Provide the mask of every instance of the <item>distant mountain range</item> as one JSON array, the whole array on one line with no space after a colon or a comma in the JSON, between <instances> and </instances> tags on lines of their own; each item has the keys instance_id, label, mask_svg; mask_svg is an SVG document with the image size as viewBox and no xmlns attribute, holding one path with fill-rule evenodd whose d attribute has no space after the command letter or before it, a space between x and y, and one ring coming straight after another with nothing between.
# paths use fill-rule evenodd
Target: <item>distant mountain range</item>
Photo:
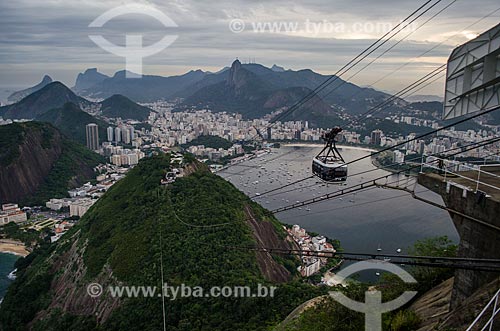
<instances>
[{"instance_id":1,"label":"distant mountain range","mask_svg":"<svg viewBox=\"0 0 500 331\"><path fill-rule=\"evenodd\" d=\"M78 74L75 85L72 89L77 92L81 92L94 86L99 84L106 79L110 77L106 75L98 72L97 73L97 68L91 68L82 73Z\"/></svg>"},{"instance_id":2,"label":"distant mountain range","mask_svg":"<svg viewBox=\"0 0 500 331\"><path fill-rule=\"evenodd\" d=\"M121 94L137 102L151 102L159 100L172 100L178 98L185 99L180 108L188 108L209 107L213 111L239 112L248 118L259 117L284 107L288 107L322 83L331 76L316 73L309 69L294 71L275 65L270 68L255 63L243 64L236 59L230 68L226 67L215 73L204 72L200 70L191 71L183 75L167 77L146 75L139 79L125 79L125 71L118 71L112 78L101 74L94 69L90 69L78 75L77 82L74 88L82 97L107 98L115 94ZM359 114L387 98L388 94L369 88L362 88L336 77L333 85L317 96L297 113L291 115L289 119L309 119L319 125L326 119L338 119L338 111L344 111L353 114ZM83 83L97 81L92 87Z\"/></svg>"},{"instance_id":3,"label":"distant mountain range","mask_svg":"<svg viewBox=\"0 0 500 331\"><path fill-rule=\"evenodd\" d=\"M242 64L236 59L229 70L216 74L210 74L186 89L181 96L186 98L181 107L188 108L200 108L207 107L214 111L233 111L241 113L246 117L251 118L260 117L273 111L287 109L322 83L327 80L329 76L320 75L310 70L292 71L274 66L274 70L258 64ZM329 126L333 124L340 124L339 115L343 110L354 115L365 111L371 106L387 98L387 94L366 88L362 88L337 78L331 89L337 89L327 96L324 91L321 95L313 95L311 100L285 118L285 120L308 120L314 126Z\"/></svg>"},{"instance_id":4,"label":"distant mountain range","mask_svg":"<svg viewBox=\"0 0 500 331\"><path fill-rule=\"evenodd\" d=\"M100 74L96 71L92 70L88 70L79 74L74 88L81 96L99 99L104 99L116 94L120 94L128 97L136 102L147 102L156 101L162 99L169 99L175 97L176 93L180 93L183 89L203 78L207 73L200 70L191 71L183 75L167 77L147 75L142 76L142 78L132 79L127 79L125 71L116 72L114 76L110 77ZM90 86L89 82L97 82Z\"/></svg>"},{"instance_id":5,"label":"distant mountain range","mask_svg":"<svg viewBox=\"0 0 500 331\"><path fill-rule=\"evenodd\" d=\"M0 114L3 118L18 119L33 119L52 109L61 107L68 102L70 102L84 108L86 107L90 107L92 103L84 98L78 96L63 84L59 82L53 82L27 96L18 102L14 104L2 107L0 107Z\"/></svg>"},{"instance_id":6,"label":"distant mountain range","mask_svg":"<svg viewBox=\"0 0 500 331\"><path fill-rule=\"evenodd\" d=\"M27 96L41 89L47 85L53 82L52 78L50 76L46 75L45 75L40 83L30 88L15 92L10 95L7 100L12 103L15 103L21 100Z\"/></svg>"},{"instance_id":7,"label":"distant mountain range","mask_svg":"<svg viewBox=\"0 0 500 331\"><path fill-rule=\"evenodd\" d=\"M102 116L128 119L145 120L151 110L135 104L135 102L150 102L160 100L179 100L178 109L194 109L207 108L216 112L223 111L241 113L246 118L257 118L268 114L287 110L305 96L311 94L312 99L301 107L287 116L284 120L308 120L312 126L330 126L343 124L340 116L343 112L353 115L362 113L389 97L386 93L348 83L337 77L333 85L318 95L312 94L311 91L330 77L316 73L308 69L295 71L286 69L275 64L270 68L255 63L243 64L237 60L228 68L226 67L215 73L206 72L199 70L191 71L183 75L166 77L146 75L138 79L126 79L126 71L118 71L111 77L98 72L96 68L88 69L78 75L73 92L58 82L49 83L15 104L0 108L0 116L7 118L35 118L48 110L63 107L65 103L70 102L85 110L89 107L102 109ZM86 97L96 99L108 99L97 104L84 99ZM35 90L40 84L28 90Z\"/></svg>"},{"instance_id":8,"label":"distant mountain range","mask_svg":"<svg viewBox=\"0 0 500 331\"><path fill-rule=\"evenodd\" d=\"M92 113L108 117L144 121L152 110L146 107L140 106L135 102L150 102L160 100L169 100L177 104L176 110L209 109L215 112L225 111L242 114L246 118L257 118L286 111L306 95L311 95L311 99L281 119L282 121L299 120L309 121L311 127L331 127L335 125L346 126L348 118L364 113L387 99L390 95L371 88L361 87L336 77L331 78L332 85L317 94L311 92L332 76L317 74L309 69L295 71L274 65L270 68L255 63L243 64L236 59L231 66L214 73L198 70L189 72L183 75L167 77L146 75L138 79L126 79L126 71L120 71L110 77L98 72L96 68L88 69L78 75L73 91L59 82L52 82L42 87L42 83L23 91L35 91L15 104L0 107L0 117L16 119L33 119L52 109L60 109L69 101L85 111L92 109ZM429 112L423 116L436 120L442 108L441 101L425 101L409 102L415 98L422 100L439 98L432 95L404 99L398 99L374 115L380 119L389 116ZM105 99L99 103L89 101L83 97ZM489 123L494 124L499 121L496 117L490 115Z\"/></svg>"},{"instance_id":9,"label":"distant mountain range","mask_svg":"<svg viewBox=\"0 0 500 331\"><path fill-rule=\"evenodd\" d=\"M125 120L129 119L142 121L148 118L149 114L153 110L139 105L122 95L114 95L107 99L99 103L95 103L78 96L61 82L52 82L24 98L18 102L4 107L0 107L0 117L12 119L47 119L52 122L50 119L60 118L60 111L73 111L74 109L85 110L91 109L96 111L101 109L101 115L110 118L114 118L119 117ZM73 104L75 107L64 107L68 103ZM59 115L54 114L59 111Z\"/></svg>"}]
</instances>

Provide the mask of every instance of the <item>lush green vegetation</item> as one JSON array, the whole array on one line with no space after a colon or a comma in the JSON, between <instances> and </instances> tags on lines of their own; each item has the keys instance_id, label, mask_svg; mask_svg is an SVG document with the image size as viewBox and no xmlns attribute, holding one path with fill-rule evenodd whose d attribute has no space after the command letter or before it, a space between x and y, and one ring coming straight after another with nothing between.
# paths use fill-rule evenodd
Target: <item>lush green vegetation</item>
<instances>
[{"instance_id":1,"label":"lush green vegetation","mask_svg":"<svg viewBox=\"0 0 500 331\"><path fill-rule=\"evenodd\" d=\"M16 262L15 266L18 270L16 279L10 286L1 306L0 313L0 330L5 331L19 331L27 329L27 325L34 317L36 313L47 307L50 302L50 285L54 275L50 270L50 265L47 260L55 246L45 243L25 258L21 258ZM33 268L28 268L29 265L37 266Z\"/></svg>"},{"instance_id":2,"label":"lush green vegetation","mask_svg":"<svg viewBox=\"0 0 500 331\"><path fill-rule=\"evenodd\" d=\"M52 82L39 90L31 94L14 104L2 107L0 107L0 115L5 118L22 119L33 119L51 109L62 107L65 103L70 102L77 104L90 104L90 102L74 94L70 89L60 82Z\"/></svg>"},{"instance_id":3,"label":"lush green vegetation","mask_svg":"<svg viewBox=\"0 0 500 331\"><path fill-rule=\"evenodd\" d=\"M232 184L212 174L201 165L196 163L198 171L167 186L160 186L160 180L171 167L169 156L159 155L142 161L122 180L117 183L101 198L72 230L50 249L42 248L21 261L18 265L20 278L13 283L0 309L0 319L3 330L25 330L27 323L54 299L50 290L50 282L59 275L47 258L50 254L52 261L59 260L77 238L87 272L81 286L91 283L109 266L117 283L132 285L161 286L161 265L163 265L164 281L171 286L201 286L206 289L216 286L249 286L254 289L260 284L272 285L259 271L255 253L245 250L233 250L228 247L254 245L255 240L247 223L245 209L250 207L257 220L273 223L275 231L283 238L284 233L279 222L264 209L237 190ZM268 330L279 324L296 307L308 300L326 294L331 288L307 285L296 278L287 283L279 285L274 298L193 298L180 298L166 301L166 320L169 330ZM33 324L33 330L158 330L162 328L162 301L157 298L125 299L104 324L97 325L93 316L77 316L51 309L47 317ZM287 330L361 330L365 319L362 314L354 312L327 298L322 304L308 310L283 328ZM384 330L410 330L419 322L414 313L403 311L384 315ZM424 255L452 254L449 240L442 238L417 243L412 253ZM379 284L385 301L392 300L408 287L405 283L383 276ZM352 284L346 289L339 289L355 300L363 301L366 284ZM281 256L274 259L291 271L297 266L297 260ZM414 270L421 281L442 279L443 274L429 276L428 271ZM26 309L19 308L27 301Z\"/></svg>"},{"instance_id":4,"label":"lush green vegetation","mask_svg":"<svg viewBox=\"0 0 500 331\"><path fill-rule=\"evenodd\" d=\"M94 178L94 172L93 168L100 163L105 161L103 157L87 149L82 145L78 143L60 136L60 133L50 124L38 122L27 122L23 123L15 123L8 125L0 126L0 165L5 167L16 161L20 156L20 146L24 143L28 133L38 133L37 139L41 139L40 144L42 149L49 149L54 147L61 148L62 152L58 159L54 162L49 174L40 185L32 196L25 197L21 202L22 205L41 205L51 198L63 197L67 196L67 190ZM54 146L54 144L60 144L60 146ZM35 167L38 165L29 165Z\"/></svg>"},{"instance_id":5,"label":"lush green vegetation","mask_svg":"<svg viewBox=\"0 0 500 331\"><path fill-rule=\"evenodd\" d=\"M89 150L84 146L70 140L64 139L62 145L62 153L59 158L54 164L48 176L33 195L26 198L22 201L22 205L42 205L51 198L62 198L68 195L68 190L84 183L95 177L93 168L99 164L105 162L103 157Z\"/></svg>"},{"instance_id":6,"label":"lush green vegetation","mask_svg":"<svg viewBox=\"0 0 500 331\"><path fill-rule=\"evenodd\" d=\"M83 111L76 105L72 103L66 103L63 107L50 110L36 117L36 121L48 122L56 127L65 135L69 138L74 140L84 145L86 144L86 125L90 123L94 123L98 125L99 131L99 139L101 143L106 140L107 134L106 129L109 125L109 124Z\"/></svg>"},{"instance_id":7,"label":"lush green vegetation","mask_svg":"<svg viewBox=\"0 0 500 331\"><path fill-rule=\"evenodd\" d=\"M19 123L11 123L13 124L0 126L0 165L5 167L15 160L20 155L19 146L24 140L24 135L23 124Z\"/></svg>"},{"instance_id":8,"label":"lush green vegetation","mask_svg":"<svg viewBox=\"0 0 500 331\"><path fill-rule=\"evenodd\" d=\"M378 129L382 130L386 136L399 137L397 136L403 135L405 136L411 133L415 133L419 135L432 131L433 129L429 127L419 126L412 125L404 123L395 123L391 120L375 118L371 118L364 121L365 126L363 130L358 131L361 135L361 137L370 136L372 131Z\"/></svg>"},{"instance_id":9,"label":"lush green vegetation","mask_svg":"<svg viewBox=\"0 0 500 331\"><path fill-rule=\"evenodd\" d=\"M160 286L160 256L163 255L164 274L165 280L169 285L201 286L208 289L214 286L249 286L255 290L258 283L272 285L260 273L255 253L242 250L230 250L227 246L242 246L256 244L246 220L245 207L251 208L257 220L272 222L276 231L284 232L277 221L258 205L254 203L229 183L205 170L199 170L190 176L179 179L173 184L167 187L160 185L160 180L170 168L169 157L162 155L144 160L123 179L111 188L82 219L57 245L56 254L62 254L70 245L71 234L78 234L87 271L86 279L89 283L103 270L104 265L110 265L116 280L128 284ZM181 298L174 301L167 301L167 323L172 330L265 330L270 326L279 323L291 310L304 301L326 292L324 288L312 287L295 280L290 283L279 286L274 298ZM92 316L85 319L53 311L49 318L34 325L36 330L151 330L161 329L161 301L153 298L126 300L103 326L95 326ZM8 294L4 313L10 316L7 321L27 321L32 314L22 313L11 308L18 302L16 296ZM297 268L297 260L283 257L277 260L291 269ZM45 261L33 261L25 270L33 270L41 267ZM22 285L16 280L15 293L19 294ZM34 300L37 309L43 307L37 296ZM200 225L222 225L226 226L201 228ZM39 293L46 295L45 287ZM7 329L11 326L10 322L4 325ZM44 276L58 277L50 273Z\"/></svg>"},{"instance_id":10,"label":"lush green vegetation","mask_svg":"<svg viewBox=\"0 0 500 331\"><path fill-rule=\"evenodd\" d=\"M143 129L147 131L151 131L152 130L152 126L150 124L141 122L143 123L138 123L133 125L135 129L141 131Z\"/></svg>"},{"instance_id":11,"label":"lush green vegetation","mask_svg":"<svg viewBox=\"0 0 500 331\"><path fill-rule=\"evenodd\" d=\"M408 250L409 255L427 256L453 257L457 257L458 246L454 243L446 236L441 236L418 241ZM421 267L412 267L411 270L412 274L418 282L419 285L418 290L421 292L426 291L442 282L443 281L453 276L454 272L454 269Z\"/></svg>"},{"instance_id":12,"label":"lush green vegetation","mask_svg":"<svg viewBox=\"0 0 500 331\"><path fill-rule=\"evenodd\" d=\"M26 136L29 131L40 131L42 140L39 144L44 148L50 148L54 132L52 128L40 123L32 122L27 122L23 123L14 123L7 125L0 126L0 165L7 167L20 156L20 150L19 146L24 143Z\"/></svg>"},{"instance_id":13,"label":"lush green vegetation","mask_svg":"<svg viewBox=\"0 0 500 331\"><path fill-rule=\"evenodd\" d=\"M21 229L19 225L13 222L11 222L0 228L0 237L18 240L24 243L25 246L29 247L33 247L45 241L49 233L47 228L41 233L37 231L32 229L28 230Z\"/></svg>"},{"instance_id":14,"label":"lush green vegetation","mask_svg":"<svg viewBox=\"0 0 500 331\"><path fill-rule=\"evenodd\" d=\"M101 102L101 110L103 115L108 117L115 118L119 117L123 119L133 119L141 121L148 119L149 115L152 110L146 107L139 105L126 97L122 95L116 94Z\"/></svg>"},{"instance_id":15,"label":"lush green vegetation","mask_svg":"<svg viewBox=\"0 0 500 331\"><path fill-rule=\"evenodd\" d=\"M329 297L325 297L319 305L307 310L288 324L282 326L281 330L362 330L364 326L364 315L350 310L341 305ZM419 295L452 276L452 270L446 269L419 267L409 267L409 271L417 281L417 284L406 284L395 275L384 273L375 286L382 294L382 301L386 302L395 299L407 290L418 291ZM449 257L456 256L456 246L446 237L437 237L418 241L409 250L409 254L425 256L445 256ZM392 331L409 331L418 329L421 320L413 311L407 310L408 304L397 311L387 313L383 315L383 330ZM365 302L364 293L368 288L368 284L351 283L344 293L354 300Z\"/></svg>"},{"instance_id":16,"label":"lush green vegetation","mask_svg":"<svg viewBox=\"0 0 500 331\"><path fill-rule=\"evenodd\" d=\"M230 148L233 144L229 141L221 137L217 136L206 135L202 135L197 138L186 144L182 145L182 147L187 148L191 146L194 146L203 145L207 148L209 148L220 149L218 148L226 149Z\"/></svg>"}]
</instances>

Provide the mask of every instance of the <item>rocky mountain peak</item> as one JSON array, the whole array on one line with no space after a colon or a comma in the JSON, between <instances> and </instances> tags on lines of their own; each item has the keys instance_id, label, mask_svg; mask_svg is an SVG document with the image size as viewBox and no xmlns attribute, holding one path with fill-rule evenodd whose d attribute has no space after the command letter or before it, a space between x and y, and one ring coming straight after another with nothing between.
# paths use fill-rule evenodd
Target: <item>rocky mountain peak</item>
<instances>
[{"instance_id":1,"label":"rocky mountain peak","mask_svg":"<svg viewBox=\"0 0 500 331\"><path fill-rule=\"evenodd\" d=\"M230 87L238 87L239 75L240 72L242 68L242 66L241 62L237 59L232 63L229 73L228 77L227 82Z\"/></svg>"}]
</instances>

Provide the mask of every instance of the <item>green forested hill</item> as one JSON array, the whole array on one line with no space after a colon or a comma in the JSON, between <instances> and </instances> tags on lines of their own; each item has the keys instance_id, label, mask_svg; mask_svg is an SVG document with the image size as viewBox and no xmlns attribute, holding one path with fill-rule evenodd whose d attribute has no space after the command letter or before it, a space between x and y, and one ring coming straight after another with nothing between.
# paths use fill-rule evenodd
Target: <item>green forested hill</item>
<instances>
[{"instance_id":1,"label":"green forested hill","mask_svg":"<svg viewBox=\"0 0 500 331\"><path fill-rule=\"evenodd\" d=\"M55 81L49 84L27 96L18 102L14 104L2 107L0 107L0 116L13 119L33 119L51 109L62 107L65 103L70 102L82 106L91 106L91 102L76 95L67 87L60 82Z\"/></svg>"},{"instance_id":2,"label":"green forested hill","mask_svg":"<svg viewBox=\"0 0 500 331\"><path fill-rule=\"evenodd\" d=\"M260 223L270 224L270 231L264 235L276 235L283 238L283 230L274 218L267 216L263 209L251 201L231 184L205 170L198 164L190 166L187 171L199 170L167 187L160 185L160 180L170 166L168 156L159 156L141 161L126 177L113 186L91 209L71 232L67 234L49 251L37 251L38 258L29 257L18 264L18 278L11 286L0 309L0 322L4 330L24 330L32 322L35 330L162 330L162 304L159 298L142 298L115 300L108 294L92 300L86 293L88 283L97 282L104 286L117 284L160 286L160 266L162 261L165 282L171 285L201 286L206 289L216 286L250 286L255 289L258 283L280 286L274 298L179 298L166 301L166 320L169 330L267 330L270 326L278 324L293 308L306 300L323 293L323 289L302 284L290 277L290 283L279 285L263 276L255 252L243 250L230 250L230 246L256 245L255 237L247 221L249 214ZM286 269L293 273L297 265L295 259L279 259ZM97 325L95 315L101 318Z\"/></svg>"},{"instance_id":3,"label":"green forested hill","mask_svg":"<svg viewBox=\"0 0 500 331\"><path fill-rule=\"evenodd\" d=\"M146 107L140 105L136 103L124 96L116 94L112 96L101 102L101 111L104 116L114 118L119 117L123 119L133 119L143 121L147 119L149 115L152 110Z\"/></svg>"},{"instance_id":4,"label":"green forested hill","mask_svg":"<svg viewBox=\"0 0 500 331\"><path fill-rule=\"evenodd\" d=\"M86 125L90 123L94 123L98 125L99 131L99 137L100 143L106 140L107 135L106 130L109 124L83 111L76 105L72 103L66 103L63 107L52 109L40 115L36 119L37 121L48 122L55 126L64 134L68 137L82 144L86 144Z\"/></svg>"},{"instance_id":5,"label":"green forested hill","mask_svg":"<svg viewBox=\"0 0 500 331\"><path fill-rule=\"evenodd\" d=\"M30 205L35 204L43 204L51 198L67 196L67 190L94 178L94 167L104 161L103 157L87 149L83 145L68 139L57 129L48 123L32 122L25 122L0 126L0 183L0 203L12 202Z\"/></svg>"}]
</instances>

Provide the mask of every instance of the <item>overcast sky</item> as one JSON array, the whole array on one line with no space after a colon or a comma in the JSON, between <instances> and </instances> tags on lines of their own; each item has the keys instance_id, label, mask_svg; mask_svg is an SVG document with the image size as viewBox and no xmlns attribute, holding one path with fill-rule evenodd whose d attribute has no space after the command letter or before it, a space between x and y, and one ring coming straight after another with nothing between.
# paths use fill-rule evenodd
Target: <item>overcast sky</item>
<instances>
[{"instance_id":1,"label":"overcast sky","mask_svg":"<svg viewBox=\"0 0 500 331\"><path fill-rule=\"evenodd\" d=\"M293 69L309 68L324 74L332 74L425 1L403 0L314 0L310 1L268 0L263 1L235 0L202 1L184 0L138 1L161 11L175 22L178 27L166 28L153 18L138 14L126 15L112 19L101 28L88 28L89 23L109 9L131 2L110 0L17 0L15 1L0 1L0 87L30 86L40 81L44 73L73 87L77 73L91 67L97 67L99 71L109 75L124 68L124 58L108 53L89 40L88 34L100 34L116 45L124 45L126 34L142 34L146 45L153 44L166 35L178 35L176 41L163 51L144 60L144 74L169 75L180 74L193 69L216 71L232 62L237 56L243 63L251 59L268 67L274 64ZM433 9L395 37L396 42L412 31L418 29L383 57L351 80L358 85L368 86L407 62L412 61L409 65L376 84L376 88L387 91L396 91L445 62L454 47L499 23L500 11L463 31L467 27L500 7L498 0L458 0L424 26L420 25L454 0L442 0ZM266 23L287 24L290 31L255 32L253 26ZM443 82L440 80L418 93L443 95ZM442 43L423 57L413 58ZM240 30L244 22L244 30L238 33L232 32L230 26Z\"/></svg>"}]
</instances>

